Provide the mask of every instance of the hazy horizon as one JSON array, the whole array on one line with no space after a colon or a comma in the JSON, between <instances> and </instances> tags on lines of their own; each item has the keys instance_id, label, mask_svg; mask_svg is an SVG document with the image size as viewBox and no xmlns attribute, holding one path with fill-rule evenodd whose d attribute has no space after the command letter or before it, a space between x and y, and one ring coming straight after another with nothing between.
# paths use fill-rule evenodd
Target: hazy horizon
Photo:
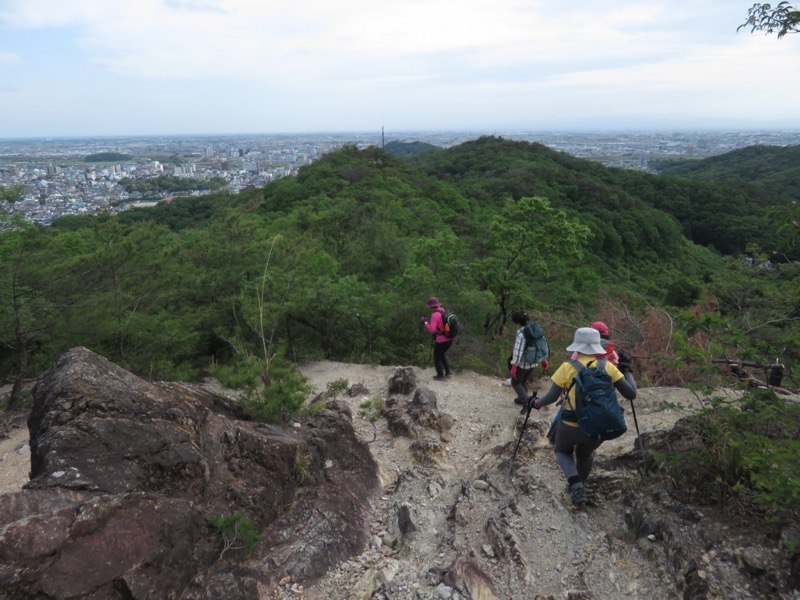
<instances>
[{"instance_id":1,"label":"hazy horizon","mask_svg":"<svg viewBox=\"0 0 800 600\"><path fill-rule=\"evenodd\" d=\"M83 134L27 136L0 136L0 141L6 142L23 141L47 141L93 139L178 138L231 137L283 137L300 136L304 137L323 136L385 136L392 139L414 135L432 136L441 135L493 135L500 136L509 135L602 134L610 135L633 134L674 134L765 133L800 133L800 125L787 127L775 126L742 126L648 127L611 127L607 128L595 127L563 127L547 129L508 128L504 129L439 129L377 130L305 131L244 132L199 132L133 133Z\"/></svg>"}]
</instances>

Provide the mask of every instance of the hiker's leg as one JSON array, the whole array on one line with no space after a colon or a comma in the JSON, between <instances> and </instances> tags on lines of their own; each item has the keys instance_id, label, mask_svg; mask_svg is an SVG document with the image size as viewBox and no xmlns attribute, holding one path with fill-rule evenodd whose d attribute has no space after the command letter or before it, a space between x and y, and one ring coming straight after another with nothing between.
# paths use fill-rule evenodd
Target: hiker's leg
<instances>
[{"instance_id":1,"label":"hiker's leg","mask_svg":"<svg viewBox=\"0 0 800 600\"><path fill-rule=\"evenodd\" d=\"M445 354L452 344L452 340L446 340L448 341L435 343L434 348L434 366L438 377L442 377L451 372L451 368Z\"/></svg>"},{"instance_id":2,"label":"hiker's leg","mask_svg":"<svg viewBox=\"0 0 800 600\"><path fill-rule=\"evenodd\" d=\"M599 447L602 441L592 440L584 436L584 440L578 443L575 448L577 472L582 482L586 481L592 469L595 450Z\"/></svg>"},{"instance_id":3,"label":"hiker's leg","mask_svg":"<svg viewBox=\"0 0 800 600\"><path fill-rule=\"evenodd\" d=\"M445 350L443 349L444 344L436 342L434 346L433 357L436 374L440 377L444 376L444 363L443 359Z\"/></svg>"},{"instance_id":4,"label":"hiker's leg","mask_svg":"<svg viewBox=\"0 0 800 600\"><path fill-rule=\"evenodd\" d=\"M517 366L516 378L512 378L512 387L517 394L517 404L526 405L529 397L526 385L526 382L532 371L532 369L523 369Z\"/></svg>"},{"instance_id":5,"label":"hiker's leg","mask_svg":"<svg viewBox=\"0 0 800 600\"><path fill-rule=\"evenodd\" d=\"M512 378L511 385L517 395L515 402L516 404L527 405L528 396L526 388L520 383L516 380Z\"/></svg>"},{"instance_id":6,"label":"hiker's leg","mask_svg":"<svg viewBox=\"0 0 800 600\"><path fill-rule=\"evenodd\" d=\"M533 373L534 368L530 368L519 371L518 369L518 375L520 379L520 383L527 389L527 385L530 378Z\"/></svg>"},{"instance_id":7,"label":"hiker's leg","mask_svg":"<svg viewBox=\"0 0 800 600\"><path fill-rule=\"evenodd\" d=\"M451 368L448 360L446 354L452 345L453 341L449 340L442 343L441 364L445 375L448 375L452 373L452 369Z\"/></svg>"},{"instance_id":8,"label":"hiker's leg","mask_svg":"<svg viewBox=\"0 0 800 600\"><path fill-rule=\"evenodd\" d=\"M563 472L567 480L575 480L578 476L578 472L576 463L573 454L576 445L584 437L576 427L572 427L567 425L560 421L557 426L554 450L557 463Z\"/></svg>"}]
</instances>

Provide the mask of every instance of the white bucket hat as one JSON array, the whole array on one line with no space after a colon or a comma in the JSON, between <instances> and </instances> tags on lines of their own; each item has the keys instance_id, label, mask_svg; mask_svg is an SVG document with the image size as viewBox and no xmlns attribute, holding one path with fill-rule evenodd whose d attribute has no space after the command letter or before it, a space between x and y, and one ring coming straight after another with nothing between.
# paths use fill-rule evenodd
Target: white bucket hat
<instances>
[{"instance_id":1,"label":"white bucket hat","mask_svg":"<svg viewBox=\"0 0 800 600\"><path fill-rule=\"evenodd\" d=\"M576 351L583 354L592 355L605 354L606 351L601 344L600 332L590 327L583 327L577 329L574 336L574 340L572 344L565 349L571 352Z\"/></svg>"}]
</instances>

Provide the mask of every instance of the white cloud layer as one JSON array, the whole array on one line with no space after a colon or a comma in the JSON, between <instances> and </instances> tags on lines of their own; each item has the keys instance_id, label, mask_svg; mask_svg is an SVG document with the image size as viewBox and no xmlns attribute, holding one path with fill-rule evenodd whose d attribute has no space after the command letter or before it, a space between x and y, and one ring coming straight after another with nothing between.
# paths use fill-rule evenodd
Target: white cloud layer
<instances>
[{"instance_id":1,"label":"white cloud layer","mask_svg":"<svg viewBox=\"0 0 800 600\"><path fill-rule=\"evenodd\" d=\"M800 66L800 36L780 39L739 31L751 3L713 0L639 2L595 0L567 4L533 0L306 0L294 3L261 0L0 0L0 78L9 92L2 96L9 105L0 118L0 136L120 133L331 131L375 129L384 118L395 129L494 129L507 126L537 128L578 121L602 128L627 119L636 126L683 123L695 126L722 118L738 123L779 122L800 128L796 107L800 88L795 76Z\"/></svg>"}]
</instances>

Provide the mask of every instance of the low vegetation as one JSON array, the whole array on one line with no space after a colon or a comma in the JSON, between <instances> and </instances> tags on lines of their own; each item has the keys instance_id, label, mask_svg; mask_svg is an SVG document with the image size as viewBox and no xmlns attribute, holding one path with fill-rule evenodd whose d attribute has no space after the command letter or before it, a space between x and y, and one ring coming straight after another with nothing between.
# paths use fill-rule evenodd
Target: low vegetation
<instances>
[{"instance_id":1,"label":"low vegetation","mask_svg":"<svg viewBox=\"0 0 800 600\"><path fill-rule=\"evenodd\" d=\"M213 515L208 518L208 524L213 533L219 537L221 545L219 559L222 559L227 552L233 550L243 550L245 554L249 554L253 551L260 540L260 535L254 522L244 513L239 510L226 515Z\"/></svg>"},{"instance_id":2,"label":"low vegetation","mask_svg":"<svg viewBox=\"0 0 800 600\"><path fill-rule=\"evenodd\" d=\"M707 503L712 501L745 518L757 516L769 524L800 524L800 479L797 475L797 458L800 454L800 404L787 402L771 390L749 391L736 401L715 396L696 414L682 422L683 435L680 439L680 447L673 452L659 454L658 460L668 469L680 490L691 495L691 500Z\"/></svg>"}]
</instances>

